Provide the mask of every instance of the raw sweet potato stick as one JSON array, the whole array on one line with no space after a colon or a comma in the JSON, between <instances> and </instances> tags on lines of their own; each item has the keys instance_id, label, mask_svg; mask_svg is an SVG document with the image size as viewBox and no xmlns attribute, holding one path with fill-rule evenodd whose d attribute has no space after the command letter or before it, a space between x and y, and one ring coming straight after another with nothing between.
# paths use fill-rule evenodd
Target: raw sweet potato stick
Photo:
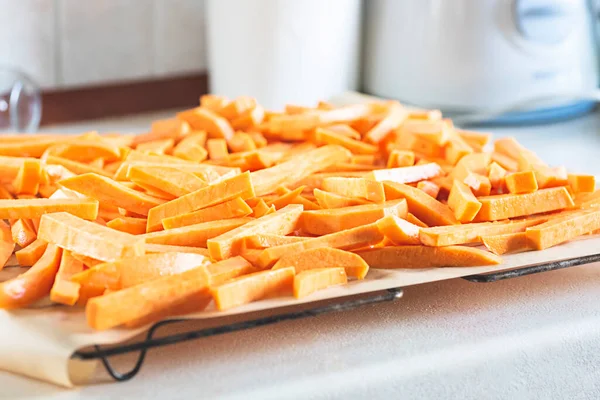
<instances>
[{"instance_id":1,"label":"raw sweet potato stick","mask_svg":"<svg viewBox=\"0 0 600 400\"><path fill-rule=\"evenodd\" d=\"M372 223L388 215L394 215L402 218L406 216L407 212L407 205L404 199L393 200L378 204L370 204L340 208L303 212L301 219L301 227L303 231L313 235L324 235L337 232Z\"/></svg>"},{"instance_id":2,"label":"raw sweet potato stick","mask_svg":"<svg viewBox=\"0 0 600 400\"><path fill-rule=\"evenodd\" d=\"M366 275L369 269L369 265L356 254L338 249L326 247L321 247L288 254L283 257L274 265L272 269L278 269L290 267L294 268L296 273L318 268L337 267L343 267L347 275L359 279L363 279Z\"/></svg>"},{"instance_id":3,"label":"raw sweet potato stick","mask_svg":"<svg viewBox=\"0 0 600 400\"><path fill-rule=\"evenodd\" d=\"M246 224L222 234L207 241L207 245L212 259L217 260L222 260L241 253L245 237L260 233L265 233L285 235L290 233L296 229L303 210L302 205L289 205L271 214L265 215Z\"/></svg>"},{"instance_id":4,"label":"raw sweet potato stick","mask_svg":"<svg viewBox=\"0 0 600 400\"><path fill-rule=\"evenodd\" d=\"M346 271L340 267L334 267L332 268L323 268L307 270L295 275L293 285L294 298L302 298L320 290L333 286L347 283Z\"/></svg>"},{"instance_id":5,"label":"raw sweet potato stick","mask_svg":"<svg viewBox=\"0 0 600 400\"><path fill-rule=\"evenodd\" d=\"M61 186L74 191L78 192L95 199L104 204L115 206L143 215L148 215L149 210L164 203L164 200L159 199L129 188L109 178L92 173L88 173L60 181Z\"/></svg>"},{"instance_id":6,"label":"raw sweet potato stick","mask_svg":"<svg viewBox=\"0 0 600 400\"><path fill-rule=\"evenodd\" d=\"M123 258L144 255L144 239L140 236L136 236L114 230L95 223L85 220L64 212L46 214L42 216L38 233L38 237L61 248L103 261L115 261Z\"/></svg>"},{"instance_id":7,"label":"raw sweet potato stick","mask_svg":"<svg viewBox=\"0 0 600 400\"><path fill-rule=\"evenodd\" d=\"M358 251L357 254L363 258L371 268L393 269L398 268L406 268L410 269L417 268L460 267L466 267L492 265L500 264L501 258L486 251L475 248L463 246L432 247L424 246L397 246Z\"/></svg>"},{"instance_id":8,"label":"raw sweet potato stick","mask_svg":"<svg viewBox=\"0 0 600 400\"><path fill-rule=\"evenodd\" d=\"M166 203L158 206L150 210L148 214L148 220L147 231L152 232L161 229L163 219L189 213L205 208L239 197L244 200L255 197L255 191L251 179L250 174L246 172L228 179L210 185Z\"/></svg>"}]
</instances>

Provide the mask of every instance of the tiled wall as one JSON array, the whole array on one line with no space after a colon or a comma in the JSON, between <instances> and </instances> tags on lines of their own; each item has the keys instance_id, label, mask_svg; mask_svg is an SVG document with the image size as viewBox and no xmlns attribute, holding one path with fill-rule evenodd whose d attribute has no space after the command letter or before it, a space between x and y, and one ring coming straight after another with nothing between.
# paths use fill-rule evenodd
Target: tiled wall
<instances>
[{"instance_id":1,"label":"tiled wall","mask_svg":"<svg viewBox=\"0 0 600 400\"><path fill-rule=\"evenodd\" d=\"M206 61L204 37L204 0L0 0L0 67L7 66L19 69L29 74L44 88L68 88L144 79L160 78L200 72L206 70Z\"/></svg>"}]
</instances>

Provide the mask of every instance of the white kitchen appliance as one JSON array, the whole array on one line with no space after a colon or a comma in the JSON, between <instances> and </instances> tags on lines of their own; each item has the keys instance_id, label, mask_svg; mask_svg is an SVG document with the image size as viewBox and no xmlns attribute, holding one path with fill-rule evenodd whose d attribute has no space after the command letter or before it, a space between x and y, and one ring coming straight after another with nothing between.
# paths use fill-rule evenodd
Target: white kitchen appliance
<instances>
[{"instance_id":1,"label":"white kitchen appliance","mask_svg":"<svg viewBox=\"0 0 600 400\"><path fill-rule=\"evenodd\" d=\"M499 122L530 122L568 117L590 110L598 98L598 70L594 5L586 0L368 0L364 52L364 89L367 93L429 108L437 108L452 114L477 114L485 120Z\"/></svg>"}]
</instances>

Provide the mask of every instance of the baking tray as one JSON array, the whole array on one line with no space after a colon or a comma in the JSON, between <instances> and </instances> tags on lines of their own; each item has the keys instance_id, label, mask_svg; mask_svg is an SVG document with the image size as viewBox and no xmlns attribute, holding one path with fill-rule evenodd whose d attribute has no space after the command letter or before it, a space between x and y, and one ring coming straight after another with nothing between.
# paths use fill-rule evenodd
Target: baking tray
<instances>
[{"instance_id":1,"label":"baking tray","mask_svg":"<svg viewBox=\"0 0 600 400\"><path fill-rule=\"evenodd\" d=\"M162 327L190 321L186 319L171 319L158 322L151 326L146 335L145 339L131 343L103 348L98 345L93 345L94 350L78 351L73 354L73 358L87 361L92 360L100 360L108 374L115 380L121 382L129 380L136 376L143 365L147 351L154 348L172 345L182 342L270 325L286 321L293 320L355 309L363 306L392 301L402 298L403 292L402 287L396 287L358 298L343 300L298 311L293 311L224 325L215 327L191 330L170 335L156 337L157 333ZM503 280L599 262L600 258L600 253L566 259L541 263L523 267L482 274L467 275L460 278L475 283L491 283ZM138 358L131 370L123 373L117 371L111 364L109 358L115 356L139 351Z\"/></svg>"}]
</instances>

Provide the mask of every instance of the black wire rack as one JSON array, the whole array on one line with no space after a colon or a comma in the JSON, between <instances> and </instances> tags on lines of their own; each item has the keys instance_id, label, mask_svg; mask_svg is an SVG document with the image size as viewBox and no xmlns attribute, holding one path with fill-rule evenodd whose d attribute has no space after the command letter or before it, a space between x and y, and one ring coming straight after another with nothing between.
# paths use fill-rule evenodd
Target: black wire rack
<instances>
[{"instance_id":1,"label":"black wire rack","mask_svg":"<svg viewBox=\"0 0 600 400\"><path fill-rule=\"evenodd\" d=\"M142 367L148 350L158 347L166 346L197 339L250 329L282 322L336 312L351 310L368 305L392 301L401 298L403 294L402 288L392 288L366 297L346 299L336 303L324 305L300 311L295 311L214 327L192 330L160 337L155 337L158 330L164 326L176 324L191 320L185 319L174 319L162 321L153 325L147 333L145 339L135 342L105 348L95 345L93 350L78 351L73 354L73 358L84 360L100 360L109 375L115 380L121 382L129 380L136 376ZM600 261L600 254L592 255L545 263L486 274L464 276L463 279L477 283L488 283L587 264ZM109 358L114 356L126 354L139 351L138 359L130 371L123 373L118 372L110 363Z\"/></svg>"}]
</instances>

